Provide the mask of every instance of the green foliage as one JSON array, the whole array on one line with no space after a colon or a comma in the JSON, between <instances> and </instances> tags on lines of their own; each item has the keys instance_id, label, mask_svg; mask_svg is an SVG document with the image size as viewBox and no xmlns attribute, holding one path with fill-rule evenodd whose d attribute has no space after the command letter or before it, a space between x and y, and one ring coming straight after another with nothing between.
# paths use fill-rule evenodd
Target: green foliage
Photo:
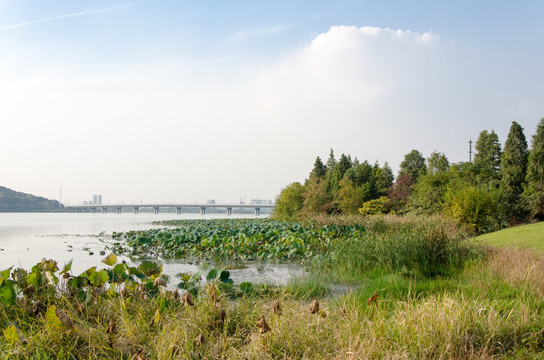
<instances>
[{"instance_id":1,"label":"green foliage","mask_svg":"<svg viewBox=\"0 0 544 360\"><path fill-rule=\"evenodd\" d=\"M322 213L329 213L329 210L333 207L332 200L332 196L328 191L327 193L326 182L323 180L315 177L311 177L305 187L304 199L303 208L303 215L307 216L310 215Z\"/></svg>"},{"instance_id":2,"label":"green foliage","mask_svg":"<svg viewBox=\"0 0 544 360\"><path fill-rule=\"evenodd\" d=\"M102 262L109 266L112 266L117 263L117 259L116 255L112 253L104 259L103 258Z\"/></svg>"},{"instance_id":3,"label":"green foliage","mask_svg":"<svg viewBox=\"0 0 544 360\"><path fill-rule=\"evenodd\" d=\"M445 195L445 205L446 213L456 219L462 224L467 226L473 231L477 233L481 233L499 229L501 225L500 221L501 217L500 208L500 202L501 194L499 189L488 185L481 186L465 185L457 188L449 188Z\"/></svg>"},{"instance_id":4,"label":"green foliage","mask_svg":"<svg viewBox=\"0 0 544 360\"><path fill-rule=\"evenodd\" d=\"M353 233L357 229L305 226L295 223L288 223L276 221L269 219L236 219L218 220L186 220L167 222L163 223L177 226L177 228L134 231L123 233L117 233L116 239L122 240L114 245L114 252L144 257L159 256L166 258L202 258L212 260L264 260L268 261L307 260L312 258L317 254L327 252L330 246Z\"/></svg>"},{"instance_id":5,"label":"green foliage","mask_svg":"<svg viewBox=\"0 0 544 360\"><path fill-rule=\"evenodd\" d=\"M474 164L481 168L487 177L495 179L500 179L501 157L501 147L498 136L492 129L490 134L487 130L483 130L479 135L478 139L476 142L475 147L476 153L474 157Z\"/></svg>"},{"instance_id":6,"label":"green foliage","mask_svg":"<svg viewBox=\"0 0 544 360\"><path fill-rule=\"evenodd\" d=\"M528 152L526 139L521 126L517 123L513 122L507 139L504 147L504 151L501 158L501 172L502 176L500 185L503 192L503 198L502 202L507 218L514 223L521 221L524 217L524 207L520 195L522 194L526 176Z\"/></svg>"},{"instance_id":7,"label":"green foliage","mask_svg":"<svg viewBox=\"0 0 544 360\"><path fill-rule=\"evenodd\" d=\"M179 274L181 281L177 286L180 289L182 289L190 293L195 297L198 293L200 285L201 277L201 276L200 272L196 272L195 274Z\"/></svg>"},{"instance_id":8,"label":"green foliage","mask_svg":"<svg viewBox=\"0 0 544 360\"><path fill-rule=\"evenodd\" d=\"M205 279L209 282L221 282L229 284L233 284L233 280L230 277L230 272L227 270L223 270L214 268L209 271Z\"/></svg>"},{"instance_id":9,"label":"green foliage","mask_svg":"<svg viewBox=\"0 0 544 360\"><path fill-rule=\"evenodd\" d=\"M0 287L0 302L5 305L14 305L15 303L16 298L16 294L14 286L14 283L8 280L7 282L3 283Z\"/></svg>"},{"instance_id":10,"label":"green foliage","mask_svg":"<svg viewBox=\"0 0 544 360\"><path fill-rule=\"evenodd\" d=\"M403 161L401 162L400 167L399 175L408 175L412 177L416 182L420 175L424 175L426 173L427 169L425 162L425 158L423 156L419 151L414 149L410 153L406 154Z\"/></svg>"},{"instance_id":11,"label":"green foliage","mask_svg":"<svg viewBox=\"0 0 544 360\"><path fill-rule=\"evenodd\" d=\"M388 198L384 196L380 197L380 198L367 201L367 202L363 203L362 207L358 209L359 213L366 216L373 215L379 215L386 214L390 211L387 206Z\"/></svg>"},{"instance_id":12,"label":"green foliage","mask_svg":"<svg viewBox=\"0 0 544 360\"><path fill-rule=\"evenodd\" d=\"M11 325L3 331L4 337L7 342L11 345L12 345L18 341L19 340L19 336L17 330L14 325Z\"/></svg>"},{"instance_id":13,"label":"green foliage","mask_svg":"<svg viewBox=\"0 0 544 360\"><path fill-rule=\"evenodd\" d=\"M354 183L349 177L345 177L340 183L340 188L337 195L339 206L344 214L356 214L358 209L363 203L365 198L366 192L364 187L357 188Z\"/></svg>"},{"instance_id":14,"label":"green foliage","mask_svg":"<svg viewBox=\"0 0 544 360\"><path fill-rule=\"evenodd\" d=\"M393 185L394 177L392 170L387 162L385 162L382 168L377 169L375 176L376 180L375 184L377 192L379 196L385 196L389 193L389 188Z\"/></svg>"},{"instance_id":15,"label":"green foliage","mask_svg":"<svg viewBox=\"0 0 544 360\"><path fill-rule=\"evenodd\" d=\"M387 162L381 168L377 162L373 166L366 161L360 162L356 157L352 160L351 155L342 154L337 162L334 156L334 151L331 149L326 166L318 156L313 168L302 189L297 185L291 184L281 192L273 218L285 221L292 221L320 214L355 214L365 201L375 199L388 194L394 179L393 173ZM301 206L298 194L303 193L304 199Z\"/></svg>"},{"instance_id":16,"label":"green foliage","mask_svg":"<svg viewBox=\"0 0 544 360\"><path fill-rule=\"evenodd\" d=\"M449 162L445 154L434 151L427 160L427 172L433 174L435 174L441 172L445 172L448 170L449 166Z\"/></svg>"},{"instance_id":17,"label":"green foliage","mask_svg":"<svg viewBox=\"0 0 544 360\"><path fill-rule=\"evenodd\" d=\"M430 218L408 217L382 217L370 217L368 222L364 222L367 231L356 236L351 237L341 242L326 256L322 258L321 266L324 271L329 271L340 277L344 277L349 274L361 276L373 271L386 272L404 272L426 276L432 276L452 274L462 267L465 262L469 253L465 240L467 235L453 222L437 217Z\"/></svg>"},{"instance_id":18,"label":"green foliage","mask_svg":"<svg viewBox=\"0 0 544 360\"><path fill-rule=\"evenodd\" d=\"M336 165L336 161L333 149L331 147L328 159L326 165L327 176L332 172Z\"/></svg>"},{"instance_id":19,"label":"green foliage","mask_svg":"<svg viewBox=\"0 0 544 360\"><path fill-rule=\"evenodd\" d=\"M99 287L108 282L109 278L108 273L106 270L102 270L98 271L95 270L88 276L90 284L96 287Z\"/></svg>"},{"instance_id":20,"label":"green foliage","mask_svg":"<svg viewBox=\"0 0 544 360\"><path fill-rule=\"evenodd\" d=\"M314 166L311 173L310 174L310 179L322 179L325 177L327 169L325 165L323 163L319 156L318 156L315 161Z\"/></svg>"},{"instance_id":21,"label":"green foliage","mask_svg":"<svg viewBox=\"0 0 544 360\"><path fill-rule=\"evenodd\" d=\"M339 160L335 165L331 172L327 173L327 186L331 194L335 197L339 190L341 185L340 183L343 178L345 173L352 167L352 163L349 157L344 154L342 154Z\"/></svg>"},{"instance_id":22,"label":"green foliage","mask_svg":"<svg viewBox=\"0 0 544 360\"><path fill-rule=\"evenodd\" d=\"M542 118L538 126L536 132L532 139L531 151L530 151L528 156L527 177L526 175L527 185L526 194L532 218L542 221L544 218L544 118Z\"/></svg>"},{"instance_id":23,"label":"green foliage","mask_svg":"<svg viewBox=\"0 0 544 360\"><path fill-rule=\"evenodd\" d=\"M273 218L278 220L285 221L292 221L296 219L302 210L304 202L304 197L305 187L298 182L294 182L289 185L282 190L279 196L276 201L276 207L272 215Z\"/></svg>"},{"instance_id":24,"label":"green foliage","mask_svg":"<svg viewBox=\"0 0 544 360\"><path fill-rule=\"evenodd\" d=\"M254 289L253 283L249 282L242 282L240 285L240 290L246 295L251 295L253 294L255 290Z\"/></svg>"}]
</instances>

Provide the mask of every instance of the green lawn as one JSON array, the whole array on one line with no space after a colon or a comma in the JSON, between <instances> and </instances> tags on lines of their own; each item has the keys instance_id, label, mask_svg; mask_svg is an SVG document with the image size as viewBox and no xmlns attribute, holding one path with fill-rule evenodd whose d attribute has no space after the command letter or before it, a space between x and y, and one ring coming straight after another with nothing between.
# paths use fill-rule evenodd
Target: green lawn
<instances>
[{"instance_id":1,"label":"green lawn","mask_svg":"<svg viewBox=\"0 0 544 360\"><path fill-rule=\"evenodd\" d=\"M512 246L522 248L526 248L544 252L544 222L509 228L499 231L482 235L475 238L475 241L481 243L498 247L507 247Z\"/></svg>"}]
</instances>

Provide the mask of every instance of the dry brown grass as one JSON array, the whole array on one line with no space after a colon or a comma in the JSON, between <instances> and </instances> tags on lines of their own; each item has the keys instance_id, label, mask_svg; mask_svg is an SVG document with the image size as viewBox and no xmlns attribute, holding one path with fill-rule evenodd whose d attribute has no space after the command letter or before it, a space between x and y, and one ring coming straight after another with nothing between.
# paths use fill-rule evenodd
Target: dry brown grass
<instances>
[{"instance_id":1,"label":"dry brown grass","mask_svg":"<svg viewBox=\"0 0 544 360\"><path fill-rule=\"evenodd\" d=\"M488 263L490 271L496 276L502 279L513 286L518 288L522 288L544 297L544 255L538 254L533 251L516 248L503 248L495 251Z\"/></svg>"}]
</instances>

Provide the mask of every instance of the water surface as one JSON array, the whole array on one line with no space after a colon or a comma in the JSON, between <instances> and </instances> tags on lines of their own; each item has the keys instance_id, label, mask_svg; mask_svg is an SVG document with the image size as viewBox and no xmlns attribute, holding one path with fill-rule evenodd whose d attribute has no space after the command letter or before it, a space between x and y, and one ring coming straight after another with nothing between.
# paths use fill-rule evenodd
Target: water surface
<instances>
[{"instance_id":1,"label":"water surface","mask_svg":"<svg viewBox=\"0 0 544 360\"><path fill-rule=\"evenodd\" d=\"M57 260L60 268L73 258L72 272L76 275L93 266L106 267L100 262L106 255L100 255L101 252L110 253L109 247L112 242L111 233L165 227L152 224L152 221L184 219L204 219L227 218L224 214L187 214L161 213L157 214L143 213L138 214L126 213L121 214L109 213L0 213L0 270L13 266L29 269L44 258ZM238 284L244 281L285 285L290 278L303 275L301 267L295 264L250 264L244 269L230 270L232 279ZM192 273L203 270L204 275L209 265L204 266L183 260L157 260L163 264L164 273L173 276L181 272ZM255 218L255 215L233 215L228 218ZM127 257L119 256L131 264L138 264Z\"/></svg>"}]
</instances>

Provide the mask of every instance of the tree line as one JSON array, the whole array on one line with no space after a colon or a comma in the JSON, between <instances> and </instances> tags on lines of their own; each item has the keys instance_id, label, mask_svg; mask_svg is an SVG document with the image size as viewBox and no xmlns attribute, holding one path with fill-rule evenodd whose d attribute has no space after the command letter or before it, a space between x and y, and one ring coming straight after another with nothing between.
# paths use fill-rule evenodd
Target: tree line
<instances>
[{"instance_id":1,"label":"tree line","mask_svg":"<svg viewBox=\"0 0 544 360\"><path fill-rule=\"evenodd\" d=\"M495 131L481 130L475 145L474 161L451 164L445 154L435 150L427 159L416 149L405 155L396 179L387 161L381 166L377 163L371 164L343 154L337 160L331 148L326 164L317 156L312 170L304 183L294 182L283 189L278 197L273 217L282 220L294 220L320 214L356 214L369 215L393 213L398 214L432 214L441 213L455 219L479 233L495 230L503 227L527 222L544 220L544 117L538 124L529 149L524 130L517 122L513 121L503 148Z\"/></svg>"}]
</instances>

